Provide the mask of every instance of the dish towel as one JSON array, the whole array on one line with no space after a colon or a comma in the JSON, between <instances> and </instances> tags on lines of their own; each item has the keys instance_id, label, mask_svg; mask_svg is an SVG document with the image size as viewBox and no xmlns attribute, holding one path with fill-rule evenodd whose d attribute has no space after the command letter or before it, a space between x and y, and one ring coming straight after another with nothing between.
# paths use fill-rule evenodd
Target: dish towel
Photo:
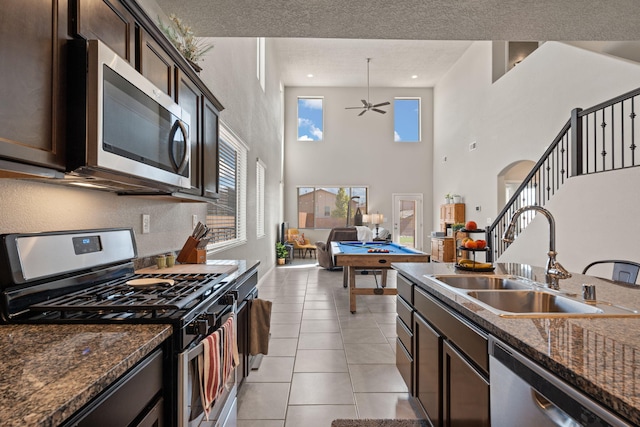
<instances>
[{"instance_id":1,"label":"dish towel","mask_svg":"<svg viewBox=\"0 0 640 427\"><path fill-rule=\"evenodd\" d=\"M211 407L220 393L222 387L221 366L221 344L220 346L221 335L219 331L215 331L203 340L203 353L198 356L199 360L200 394L207 421Z\"/></svg>"},{"instance_id":2,"label":"dish towel","mask_svg":"<svg viewBox=\"0 0 640 427\"><path fill-rule=\"evenodd\" d=\"M234 317L230 316L227 320L219 329L208 336L203 341L203 353L198 357L204 360L199 360L201 392L202 403L205 413L207 422L209 419L209 414L217 398L221 395L226 383L231 376L235 367L239 364L239 357L236 338Z\"/></svg>"},{"instance_id":3,"label":"dish towel","mask_svg":"<svg viewBox=\"0 0 640 427\"><path fill-rule=\"evenodd\" d=\"M270 322L272 303L271 301L259 299L254 299L251 301L250 316L250 326L249 351L250 355L254 356L261 353L265 355L268 354L270 326Z\"/></svg>"}]
</instances>

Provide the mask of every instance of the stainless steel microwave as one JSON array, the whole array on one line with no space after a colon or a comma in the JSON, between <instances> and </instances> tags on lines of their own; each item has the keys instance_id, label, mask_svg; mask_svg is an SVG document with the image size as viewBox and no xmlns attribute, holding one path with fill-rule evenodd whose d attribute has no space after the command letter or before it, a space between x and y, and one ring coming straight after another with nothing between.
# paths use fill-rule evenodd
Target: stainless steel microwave
<instances>
[{"instance_id":1,"label":"stainless steel microwave","mask_svg":"<svg viewBox=\"0 0 640 427\"><path fill-rule=\"evenodd\" d=\"M89 178L100 183L105 182L130 190L168 192L191 187L190 170L189 115L170 97L155 86L126 61L98 40L74 40L69 43L69 144L67 148L67 167L70 177Z\"/></svg>"}]
</instances>

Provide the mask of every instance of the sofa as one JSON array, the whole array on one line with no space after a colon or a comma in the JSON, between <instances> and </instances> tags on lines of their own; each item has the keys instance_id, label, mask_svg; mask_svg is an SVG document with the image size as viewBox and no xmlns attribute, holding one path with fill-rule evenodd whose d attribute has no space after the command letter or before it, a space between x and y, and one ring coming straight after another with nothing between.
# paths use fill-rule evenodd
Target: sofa
<instances>
[{"instance_id":1,"label":"sofa","mask_svg":"<svg viewBox=\"0 0 640 427\"><path fill-rule=\"evenodd\" d=\"M318 264L322 267L331 270L339 269L342 267L336 267L333 262L333 258L331 255L331 241L358 241L358 230L354 227L340 227L338 228L334 228L330 230L329 235L326 242L321 242L323 241L316 242Z\"/></svg>"}]
</instances>

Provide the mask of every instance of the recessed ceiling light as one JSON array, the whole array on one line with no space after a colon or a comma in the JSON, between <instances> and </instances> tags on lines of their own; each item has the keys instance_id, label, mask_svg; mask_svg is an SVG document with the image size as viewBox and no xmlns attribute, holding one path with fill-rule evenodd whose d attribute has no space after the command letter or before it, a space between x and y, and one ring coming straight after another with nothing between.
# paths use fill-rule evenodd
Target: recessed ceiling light
<instances>
[{"instance_id":1,"label":"recessed ceiling light","mask_svg":"<svg viewBox=\"0 0 640 427\"><path fill-rule=\"evenodd\" d=\"M310 78L311 78L315 76L312 74L307 74L307 77Z\"/></svg>"},{"instance_id":2,"label":"recessed ceiling light","mask_svg":"<svg viewBox=\"0 0 640 427\"><path fill-rule=\"evenodd\" d=\"M418 75L412 75L411 78L413 79L417 79L418 77Z\"/></svg>"}]
</instances>

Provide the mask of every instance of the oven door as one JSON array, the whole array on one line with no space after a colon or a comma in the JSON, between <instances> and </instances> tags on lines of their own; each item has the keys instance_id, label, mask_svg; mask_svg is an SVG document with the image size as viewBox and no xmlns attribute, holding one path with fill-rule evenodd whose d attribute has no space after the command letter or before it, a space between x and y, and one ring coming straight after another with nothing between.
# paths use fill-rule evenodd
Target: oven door
<instances>
[{"instance_id":1,"label":"oven door","mask_svg":"<svg viewBox=\"0 0 640 427\"><path fill-rule=\"evenodd\" d=\"M213 405L209 414L209 421L206 421L201 395L199 376L199 356L204 354L204 345L201 341L178 355L178 427L193 427L203 425L219 427L225 426L229 420L234 420L236 411L237 381L237 369L233 369L223 388L222 392ZM208 333L213 333L231 316L235 315L236 302L232 305L224 306L222 311L215 313L216 320L215 325Z\"/></svg>"}]
</instances>

